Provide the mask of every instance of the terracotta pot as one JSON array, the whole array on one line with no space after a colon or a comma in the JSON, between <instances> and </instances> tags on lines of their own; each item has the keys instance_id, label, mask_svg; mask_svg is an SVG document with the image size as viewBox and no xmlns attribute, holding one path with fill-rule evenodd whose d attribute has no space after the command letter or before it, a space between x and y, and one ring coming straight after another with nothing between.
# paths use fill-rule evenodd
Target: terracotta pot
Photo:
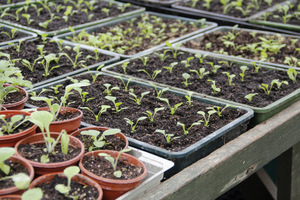
<instances>
[{"instance_id":1,"label":"terracotta pot","mask_svg":"<svg viewBox=\"0 0 300 200\"><path fill-rule=\"evenodd\" d=\"M70 134L70 135L75 136L73 137L79 136L82 131L93 130L104 131L109 129L111 128L96 126L98 127L86 127L75 131ZM125 135L120 132L121 133L118 133L112 136L118 137L125 142L125 147L123 149L129 148L128 147L129 144L127 139Z\"/></svg>"},{"instance_id":2,"label":"terracotta pot","mask_svg":"<svg viewBox=\"0 0 300 200\"><path fill-rule=\"evenodd\" d=\"M25 159L14 155L10 157L10 159L11 161L20 163L28 170L30 179L33 180L34 176L34 170L33 166ZM24 192L24 190L20 190L16 187L10 187L12 188L0 189L0 197L1 195L14 194L20 194Z\"/></svg>"},{"instance_id":3,"label":"terracotta pot","mask_svg":"<svg viewBox=\"0 0 300 200\"><path fill-rule=\"evenodd\" d=\"M7 195L3 196L0 196L0 200L21 200L21 196L19 195Z\"/></svg>"},{"instance_id":4,"label":"terracotta pot","mask_svg":"<svg viewBox=\"0 0 300 200\"><path fill-rule=\"evenodd\" d=\"M142 167L144 171L139 177L133 179L127 180L110 179L101 177L92 173L85 168L84 167L82 162L83 158L80 161L79 166L81 170L82 173L90 177L99 183L103 190L103 199L106 200L111 200L115 199L130 190L136 187L140 184L142 180L147 174L147 170L145 166L141 161L134 157L128 154L124 153L122 153L120 157L120 159L125 159L130 163L135 166ZM98 154L101 153L106 153L116 158L119 152L115 151L103 150L97 150L99 151L94 151L86 153L84 156L92 156L99 157Z\"/></svg>"},{"instance_id":5,"label":"terracotta pot","mask_svg":"<svg viewBox=\"0 0 300 200\"><path fill-rule=\"evenodd\" d=\"M69 107L62 107L60 111L60 114L64 115L65 113L70 112L74 113L76 112L80 113L78 114L80 115L74 118L62 121L55 121L50 124L50 131L53 132L61 132L61 130L65 129L69 135L69 133L71 133L79 128L81 123L81 119L83 115L82 111L78 109ZM40 108L36 109L39 110L49 111L49 107L42 107Z\"/></svg>"},{"instance_id":6,"label":"terracotta pot","mask_svg":"<svg viewBox=\"0 0 300 200\"><path fill-rule=\"evenodd\" d=\"M92 179L88 177L81 174L76 174L72 179L72 181L74 181L86 186L95 187L97 190L99 194L98 198L94 200L101 200L103 195L103 193L102 189L98 183ZM51 174L46 174L37 178L31 183L29 187L30 189L32 188L39 187L41 184L46 183L50 183L55 176L55 175L59 175L61 177L67 177L62 173L49 173Z\"/></svg>"},{"instance_id":7,"label":"terracotta pot","mask_svg":"<svg viewBox=\"0 0 300 200\"><path fill-rule=\"evenodd\" d=\"M20 90L18 92L25 95L25 96L21 101L9 104L2 104L2 107L6 109L7 110L20 110L24 108L26 101L27 103L28 98L28 94L26 90L18 86L14 86ZM9 84L4 84L4 86L7 86L11 84Z\"/></svg>"},{"instance_id":8,"label":"terracotta pot","mask_svg":"<svg viewBox=\"0 0 300 200\"><path fill-rule=\"evenodd\" d=\"M39 175L51 173L58 173L63 172L64 169L69 166L76 165L81 158L83 157L84 153L84 146L82 142L78 139L70 135L70 139L69 144L70 145L75 148L79 148L81 149L80 154L70 160L62 162L50 163L46 163L36 162L29 160L25 158L34 168L37 175L38 174ZM44 143L44 139L42 133L38 134L36 134L26 138L18 142L15 146L16 154L21 157L23 157L21 153L18 149L21 144L31 144ZM59 133L56 133L52 132L50 133L51 137L56 139L59 135Z\"/></svg>"},{"instance_id":9,"label":"terracotta pot","mask_svg":"<svg viewBox=\"0 0 300 200\"><path fill-rule=\"evenodd\" d=\"M9 135L0 136L0 147L6 147L15 146L16 143L24 138L25 138L36 133L36 129L37 127L38 126L34 125L33 126L25 130L18 133L13 134ZM9 118L15 115L23 114L29 117L30 113L22 111L16 110L8 110L6 111L0 111L0 115L4 114L5 116L6 114L6 118Z\"/></svg>"}]
</instances>

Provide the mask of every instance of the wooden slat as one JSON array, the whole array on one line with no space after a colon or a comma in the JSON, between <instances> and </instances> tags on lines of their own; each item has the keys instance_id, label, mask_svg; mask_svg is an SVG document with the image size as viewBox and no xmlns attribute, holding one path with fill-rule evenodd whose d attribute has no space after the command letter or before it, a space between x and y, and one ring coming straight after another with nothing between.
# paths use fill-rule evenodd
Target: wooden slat
<instances>
[{"instance_id":1,"label":"wooden slat","mask_svg":"<svg viewBox=\"0 0 300 200\"><path fill-rule=\"evenodd\" d=\"M284 152L296 144L300 141L300 102L297 102L275 116L253 128L227 144L212 153L208 156L198 161L162 183L157 187L137 199L171 199L173 200L178 199L182 200L187 199L196 199L211 200L215 199L242 181L262 167L270 161Z\"/></svg>"}]
</instances>

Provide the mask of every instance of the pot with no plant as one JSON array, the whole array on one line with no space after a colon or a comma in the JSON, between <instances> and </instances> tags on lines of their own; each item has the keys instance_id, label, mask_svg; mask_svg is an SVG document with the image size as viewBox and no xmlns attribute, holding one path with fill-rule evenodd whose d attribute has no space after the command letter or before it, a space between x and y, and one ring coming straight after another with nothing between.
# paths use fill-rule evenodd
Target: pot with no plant
<instances>
[{"instance_id":1,"label":"pot with no plant","mask_svg":"<svg viewBox=\"0 0 300 200\"><path fill-rule=\"evenodd\" d=\"M30 163L26 161L26 160L19 157L12 155L15 153L15 149L12 147L3 147L1 148L0 149L0 196L2 195L22 193L21 189L22 190L27 189L30 183L34 176L34 170Z\"/></svg>"},{"instance_id":2,"label":"pot with no plant","mask_svg":"<svg viewBox=\"0 0 300 200\"><path fill-rule=\"evenodd\" d=\"M121 129L112 129L105 127L87 127L80 129L70 134L71 135L78 138L83 142L85 147L85 151L88 152L98 150L113 150L120 151L120 150L128 148L128 141L125 135L121 133Z\"/></svg>"},{"instance_id":3,"label":"pot with no plant","mask_svg":"<svg viewBox=\"0 0 300 200\"><path fill-rule=\"evenodd\" d=\"M138 186L146 175L147 174L147 170L144 164L136 158L128 154L124 153L130 151L130 149L125 149L120 151L100 150L86 153L80 161L79 166L84 174L90 177L98 182L101 186L103 190L103 198L107 200L111 200L116 198L120 196L130 190ZM98 166L102 165L101 170Z\"/></svg>"},{"instance_id":4,"label":"pot with no plant","mask_svg":"<svg viewBox=\"0 0 300 200\"><path fill-rule=\"evenodd\" d=\"M44 111L37 111L32 113L29 119L32 122L38 125L42 133L30 136L18 142L15 147L17 155L24 158L30 162L33 166L35 168L36 174L44 174L54 172L61 172L67 167L76 164L84 154L84 146L80 140L72 136L69 136L65 130L63 130L59 133L50 132L49 126L53 119L51 113Z\"/></svg>"},{"instance_id":5,"label":"pot with no plant","mask_svg":"<svg viewBox=\"0 0 300 200\"><path fill-rule=\"evenodd\" d=\"M5 111L0 111L0 147L5 147L14 146L18 141L36 133L36 128L37 126L29 121L29 119L30 113L24 111L14 110L9 110Z\"/></svg>"},{"instance_id":6,"label":"pot with no plant","mask_svg":"<svg viewBox=\"0 0 300 200\"><path fill-rule=\"evenodd\" d=\"M24 106L28 98L28 94L26 90L18 86L24 86L29 88L33 87L30 81L23 80L23 77L19 68L12 66L14 65L11 60L10 62L10 57L8 54L1 55L7 57L9 61L5 60L0 60L0 110L4 109L7 110L21 110Z\"/></svg>"},{"instance_id":7,"label":"pot with no plant","mask_svg":"<svg viewBox=\"0 0 300 200\"><path fill-rule=\"evenodd\" d=\"M103 195L102 189L98 183L85 175L79 174L80 170L79 166L70 166L65 169L62 173L56 173L46 174L37 178L31 183L29 187L30 189L23 194L22 199L24 198L24 200L30 199L30 196L46 196L50 199L86 199L101 200Z\"/></svg>"},{"instance_id":8,"label":"pot with no plant","mask_svg":"<svg viewBox=\"0 0 300 200\"><path fill-rule=\"evenodd\" d=\"M84 81L76 83L74 83L67 86L66 86L64 95L60 99L60 104L56 103L52 104L53 98L43 97L35 96L37 97L31 97L31 99L39 101L44 101L47 103L48 107L37 108L40 110L48 111L51 113L53 120L50 125L50 131L53 132L59 132L63 130L63 129L68 133L70 133L78 129L81 123L81 119L83 114L81 110L69 107L66 107L66 103L68 98L70 94L72 94L71 90L81 90L81 87L87 86L91 83Z\"/></svg>"}]
</instances>

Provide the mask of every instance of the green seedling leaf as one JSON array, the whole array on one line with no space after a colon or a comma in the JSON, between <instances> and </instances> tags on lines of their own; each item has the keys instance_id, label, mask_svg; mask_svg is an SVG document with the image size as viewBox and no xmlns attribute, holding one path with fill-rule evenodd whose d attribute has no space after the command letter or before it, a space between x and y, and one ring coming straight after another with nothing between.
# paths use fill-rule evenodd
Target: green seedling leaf
<instances>
[{"instance_id":1,"label":"green seedling leaf","mask_svg":"<svg viewBox=\"0 0 300 200\"><path fill-rule=\"evenodd\" d=\"M10 166L5 164L4 165L4 161L8 159L15 153L15 149L11 147L4 147L0 148L0 167L1 171L3 171L6 175L9 174L10 170Z\"/></svg>"},{"instance_id":2,"label":"green seedling leaf","mask_svg":"<svg viewBox=\"0 0 300 200\"><path fill-rule=\"evenodd\" d=\"M29 187L31 180L29 176L27 174L23 173L19 173L19 174L14 175L13 174L12 179L16 187L21 190L27 189Z\"/></svg>"},{"instance_id":3,"label":"green seedling leaf","mask_svg":"<svg viewBox=\"0 0 300 200\"><path fill-rule=\"evenodd\" d=\"M22 200L41 200L43 196L43 193L41 188L33 188L31 189L30 189L26 191L22 194Z\"/></svg>"}]
</instances>

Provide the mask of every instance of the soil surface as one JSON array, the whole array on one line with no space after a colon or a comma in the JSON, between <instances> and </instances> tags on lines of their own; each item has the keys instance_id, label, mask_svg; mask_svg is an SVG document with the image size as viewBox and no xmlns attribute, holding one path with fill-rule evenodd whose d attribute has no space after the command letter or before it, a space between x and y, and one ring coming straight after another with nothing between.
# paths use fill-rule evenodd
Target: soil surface
<instances>
[{"instance_id":1,"label":"soil surface","mask_svg":"<svg viewBox=\"0 0 300 200\"><path fill-rule=\"evenodd\" d=\"M122 54L128 55L132 55L153 47L164 43L165 41L174 39L184 35L195 31L205 27L206 25L202 27L201 23L192 24L189 22L177 19L170 19L148 14L144 14L140 16L140 17L125 21L112 26L102 27L90 33L83 33L84 36L80 36L73 38L69 38L71 41L92 46ZM103 39L103 34L106 34L109 39L109 46L107 40ZM96 44L94 39L98 42Z\"/></svg>"},{"instance_id":2,"label":"soil surface","mask_svg":"<svg viewBox=\"0 0 300 200\"><path fill-rule=\"evenodd\" d=\"M286 1L284 0L273 0L270 6L264 1L257 1L255 2L260 2L258 6L257 8L257 6L253 4L254 5L249 5L252 4L253 0L243 0L242 6L241 6L244 11L246 11L248 6L249 7L248 12L244 13L240 10L238 8L237 10L235 6L229 6L226 13L223 12L224 8L224 5L218 0L213 0L210 2L210 6L206 6L206 3L203 1L197 1L196 6L192 8L192 2L191 0L186 2L185 1L181 2L178 3L178 5L204 11L226 15L232 16L237 18L245 18L253 15L270 7L277 4ZM230 2L228 3L232 2L234 1L228 1Z\"/></svg>"},{"instance_id":3,"label":"soil surface","mask_svg":"<svg viewBox=\"0 0 300 200\"><path fill-rule=\"evenodd\" d=\"M28 121L26 122L25 122L19 126L17 125L20 123L15 123L13 126L13 128L17 127L18 128L14 129L12 133L8 134L7 131L3 131L3 129L2 127L3 134L6 135L14 134L19 133L23 131L32 127L33 125L34 124ZM0 121L0 127L6 126L5 125L5 124L1 119ZM11 122L10 117L9 119L4 119L8 122ZM18 122L20 122L24 119L24 115L23 118L23 119Z\"/></svg>"},{"instance_id":4,"label":"soil surface","mask_svg":"<svg viewBox=\"0 0 300 200\"><path fill-rule=\"evenodd\" d=\"M86 59L87 55L95 56L95 53L84 49L80 49L82 53L78 57L78 62L85 61L84 63L80 63L74 68L72 63L68 57L64 55L60 57L58 63L51 61L48 68L53 68L50 72L48 76L45 76L45 69L43 65L38 62L45 59L37 59L40 55L39 45L44 45L43 50L43 56L46 56L50 54L54 54L58 58L60 53L65 53L74 61L77 54L73 49L73 47L69 48L64 44L61 52L57 43L46 40L44 44L41 38L35 40L25 41L21 43L21 51L19 52L13 47L6 48L4 49L0 49L0 52L10 54L10 59L21 59L17 61L15 67L19 67L25 80L29 80L33 84L68 73L82 68L82 64L88 66L104 61L111 59L113 57L98 53L99 58L98 60L92 59ZM29 68L24 65L22 61L24 59L28 60L34 68L33 73ZM52 67L59 66L57 69ZM0 59L5 59L4 57L0 57Z\"/></svg>"},{"instance_id":5,"label":"soil surface","mask_svg":"<svg viewBox=\"0 0 300 200\"><path fill-rule=\"evenodd\" d=\"M25 0L0 0L0 5L15 4L13 3L25 2Z\"/></svg>"},{"instance_id":6,"label":"soil surface","mask_svg":"<svg viewBox=\"0 0 300 200\"><path fill-rule=\"evenodd\" d=\"M43 192L43 196L42 200L54 200L52 199L61 200L71 200L74 198L68 197L67 197L56 190L55 187L58 184L62 184L67 185L67 178L58 176L55 176L51 182L44 183L39 186L42 190ZM70 196L78 196L78 200L94 200L100 195L95 187L86 186L82 184L78 183L74 181L71 181L71 190L69 193Z\"/></svg>"},{"instance_id":7,"label":"soil surface","mask_svg":"<svg viewBox=\"0 0 300 200\"><path fill-rule=\"evenodd\" d=\"M260 68L258 73L255 72L255 67L248 65L248 69L245 73L244 81L241 80L240 73L243 71L239 68L244 64L228 61L214 58L206 56L202 63L200 63L199 59L192 53L180 51L178 57L175 59L170 51L166 53L167 59L163 61L161 61L157 54L162 54L164 50L154 54L150 54L149 59L145 67L141 58L131 60L126 69L128 75L144 79L161 83L183 89L224 99L257 107L264 107L281 98L291 93L300 87L300 82L299 80L295 83L290 79L286 71L272 70L264 68ZM288 85L282 85L280 89L278 89L274 86L269 96L260 87L261 83L270 84L273 79L277 79L281 81L289 81ZM195 70L199 73L199 68L204 68L209 74L200 79L197 73L190 70ZM153 81L144 71L138 71L141 69L145 69L150 75L154 73L155 70L162 70ZM215 94L212 88L212 82L207 80L213 80L216 82L216 86L222 90ZM119 65L109 70L124 74L124 69ZM251 102L244 98L246 95L251 93L258 93L253 98ZM233 85L229 85L229 81L227 75L223 72L227 72L231 75L235 75L232 81ZM185 78L181 75L187 72L190 76L187 85L184 84ZM190 66L186 67L181 61L187 60L190 56L194 58L189 61ZM222 66L215 74L213 71L211 64ZM172 73L164 67L168 67L174 62L178 63L172 68Z\"/></svg>"},{"instance_id":8,"label":"soil surface","mask_svg":"<svg viewBox=\"0 0 300 200\"><path fill-rule=\"evenodd\" d=\"M2 28L0 24L0 43L3 42L5 42L13 40L22 38L27 36L26 34L22 34L22 33L18 31L14 34L13 39L12 36L11 30L4 29L3 26ZM7 35L8 34L10 35Z\"/></svg>"},{"instance_id":9,"label":"soil surface","mask_svg":"<svg viewBox=\"0 0 300 200\"><path fill-rule=\"evenodd\" d=\"M43 150L47 147L44 143L40 143L38 144L28 144L20 145L18 149L19 152L21 156L29 160L36 162L40 162L42 155L48 155L49 161L51 163L61 162L69 160L76 157L80 153L81 149L79 148L73 148L75 147L69 145L68 150L68 154L66 155L62 153L60 143L58 143L55 147L53 152L51 153L47 153Z\"/></svg>"},{"instance_id":10,"label":"soil surface","mask_svg":"<svg viewBox=\"0 0 300 200\"><path fill-rule=\"evenodd\" d=\"M221 31L217 31L203 35L203 37L183 43L184 47L217 53L221 53L227 55L239 56L240 57L259 61L264 58L266 63L267 62L288 65L284 63L286 57L291 57L300 58L300 40L295 40L295 38L289 37L284 37L278 34L277 36L273 35L268 35L260 33L254 32L256 31L250 32L242 29L240 30L231 31L227 30ZM233 34L237 36L231 41L235 45L225 45L223 41L225 37ZM262 48L267 50L263 55L261 49L262 47L262 42L264 39L268 40L271 45L269 48ZM276 46L281 45L283 46L276 51L271 48ZM298 62L298 65L292 63L291 65L295 67L297 66L300 67ZM210 42L210 46L206 45ZM254 50L250 48L255 47Z\"/></svg>"},{"instance_id":11,"label":"soil surface","mask_svg":"<svg viewBox=\"0 0 300 200\"><path fill-rule=\"evenodd\" d=\"M17 162L13 162L9 159L3 162L10 167L10 171L8 175L4 174L1 169L0 172L0 179L7 176L11 176L20 173L24 173L28 175L29 175L29 173L27 169L21 163ZM11 180L13 179L7 179L5 180L0 180L0 190L3 189L13 187L15 186L13 181Z\"/></svg>"},{"instance_id":12,"label":"soil surface","mask_svg":"<svg viewBox=\"0 0 300 200\"><path fill-rule=\"evenodd\" d=\"M101 1L100 0L93 2L92 1L89 3L95 3L89 7L84 2L79 3L79 1L74 1L75 5L70 2L65 3L61 0L55 3L49 1L46 7L49 7L49 11L40 4L35 4L37 5L37 9L30 5L29 6L26 13L25 9L20 10L19 16L22 16L22 14L29 14L32 21L29 26L26 17L20 17L18 22L14 17L5 15L2 19L25 26L37 29L44 31L54 31L69 27L70 26L74 26L103 19L110 17L115 17L119 15L127 12L132 11L137 9L137 7L132 5L126 8L124 12L121 12L120 8L118 8L118 4L112 4L110 8L109 2ZM46 29L39 25L40 23L44 23L51 19L51 14L54 14L52 19L47 25ZM14 14L18 8L14 8L10 10L7 13ZM107 8L109 11L108 16L103 10L103 8ZM71 8L70 13L65 15L66 11L68 7ZM37 10L42 9L38 15ZM67 20L63 17L67 15ZM90 1L85 1L88 3Z\"/></svg>"},{"instance_id":13,"label":"soil surface","mask_svg":"<svg viewBox=\"0 0 300 200\"><path fill-rule=\"evenodd\" d=\"M143 168L134 166L135 165L130 165L130 164L126 159L122 159L122 157L119 158L118 163L116 169L116 171L120 170L122 172L122 176L119 178L117 178L113 175L114 171L112 164L103 157L89 156L84 156L83 161L82 160L83 165L87 170L96 175L104 178L122 180L128 180L136 178L142 174L143 172Z\"/></svg>"},{"instance_id":14,"label":"soil surface","mask_svg":"<svg viewBox=\"0 0 300 200\"><path fill-rule=\"evenodd\" d=\"M14 93L10 93L6 95L4 99L3 104L10 104L18 102L22 100L26 97L26 95L19 92L12 92Z\"/></svg>"},{"instance_id":15,"label":"soil surface","mask_svg":"<svg viewBox=\"0 0 300 200\"><path fill-rule=\"evenodd\" d=\"M182 126L177 125L177 122L181 122L188 128L195 122L204 119L201 115L197 114L197 111L203 111L208 112L207 108L213 105L201 103L194 98L190 106L185 97L167 92L164 92L161 97L168 99L171 107L174 108L175 105L182 103L178 108L174 115L170 114L170 108L164 101L160 100L156 97L156 92L154 89L140 86L135 84L130 85L128 89L140 98L143 92L149 91L150 93L144 96L141 102L141 105L137 105L134 100L130 99L134 96L129 95L129 91L125 91L123 83L118 79L106 76L98 76L96 82L89 86L82 89L89 93L88 97L95 97L95 99L83 103L76 92L68 98L70 102L75 102L70 105L77 108L84 107L89 107L94 113L98 113L101 109L101 105L108 105L112 107L102 114L99 121L95 121L95 117L90 111L83 109L84 115L82 121L91 124L98 126L102 126L121 129L121 132L127 136L157 146L173 151L179 151L200 140L211 133L243 115L244 111L232 109L225 109L221 117L215 114L210 117L209 127L205 127L203 124L194 126L189 129L188 134L184 134ZM128 118L135 124L140 117L147 116L146 111L154 112L154 108L164 107L164 110L158 111L155 115L153 123L147 118L138 122L133 133L131 127L124 118ZM115 103L120 102L119 108L120 112L116 112L116 108L112 102L104 97L108 95L104 92L106 90L105 83L111 84L111 88L117 86L121 90L112 90L111 96L116 97ZM163 134L156 132L157 129L165 130L166 134L174 134L174 137L181 137L174 139L168 144ZM79 79L89 79L92 83L92 76L88 75L81 75ZM31 101L29 103L40 107L46 105ZM46 92L41 95L48 96L53 96L53 92ZM63 87L61 87L58 96L63 94ZM64 85L70 84L69 79Z\"/></svg>"}]
</instances>

